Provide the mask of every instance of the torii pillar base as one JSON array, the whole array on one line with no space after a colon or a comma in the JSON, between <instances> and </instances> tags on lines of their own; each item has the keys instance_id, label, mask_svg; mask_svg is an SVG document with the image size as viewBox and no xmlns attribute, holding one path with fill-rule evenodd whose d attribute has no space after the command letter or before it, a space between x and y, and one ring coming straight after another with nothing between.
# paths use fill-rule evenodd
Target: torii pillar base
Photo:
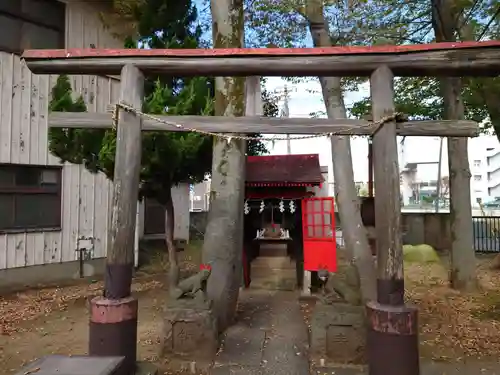
<instances>
[{"instance_id":1,"label":"torii pillar base","mask_svg":"<svg viewBox=\"0 0 500 375\"><path fill-rule=\"evenodd\" d=\"M367 303L366 308L368 323L367 346L367 351L369 375L420 375L419 356L418 323L417 324L418 311L416 307L404 305L390 305L372 301Z\"/></svg>"},{"instance_id":2,"label":"torii pillar base","mask_svg":"<svg viewBox=\"0 0 500 375\"><path fill-rule=\"evenodd\" d=\"M125 357L124 361L117 375L130 375L135 374L136 367L137 345L137 329L138 303L137 299L131 297L115 300L108 299L103 297L96 297L90 301L89 353L90 356L109 357Z\"/></svg>"}]
</instances>

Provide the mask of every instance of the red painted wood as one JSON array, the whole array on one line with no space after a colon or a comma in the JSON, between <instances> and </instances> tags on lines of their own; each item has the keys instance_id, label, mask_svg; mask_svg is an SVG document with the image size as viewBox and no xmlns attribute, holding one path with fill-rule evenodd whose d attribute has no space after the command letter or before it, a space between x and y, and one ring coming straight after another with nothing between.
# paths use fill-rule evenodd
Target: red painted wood
<instances>
[{"instance_id":1,"label":"red painted wood","mask_svg":"<svg viewBox=\"0 0 500 375\"><path fill-rule=\"evenodd\" d=\"M317 271L324 268L330 272L336 272L337 268L336 251L335 225L334 204L334 198L330 197L317 197L302 199L302 220L304 248L304 270L311 271ZM317 221L317 215L321 217ZM319 206L317 210L314 207Z\"/></svg>"},{"instance_id":2,"label":"red painted wood","mask_svg":"<svg viewBox=\"0 0 500 375\"><path fill-rule=\"evenodd\" d=\"M287 190L283 189L283 191L279 194L270 193L265 191L259 192L247 192L245 196L247 200L248 199L281 199L279 198L288 199L301 199L310 197L314 196L314 192L301 191L291 190Z\"/></svg>"},{"instance_id":3,"label":"red painted wood","mask_svg":"<svg viewBox=\"0 0 500 375\"><path fill-rule=\"evenodd\" d=\"M248 156L246 160L246 182L247 186L318 186L322 180L321 168L318 154L292 154L289 155Z\"/></svg>"},{"instance_id":4,"label":"red painted wood","mask_svg":"<svg viewBox=\"0 0 500 375\"><path fill-rule=\"evenodd\" d=\"M89 48L81 49L35 50L25 50L22 57L30 59L60 58L105 57L111 57L154 56L158 57L162 56L169 57L198 57L251 56L265 56L332 55L375 54L394 54L420 52L439 50L452 50L470 48L475 48L500 47L500 40L491 40L493 41L471 42L459 42L435 43L411 45L367 46L351 46L316 48L261 48L207 49L93 49Z\"/></svg>"},{"instance_id":5,"label":"red painted wood","mask_svg":"<svg viewBox=\"0 0 500 375\"><path fill-rule=\"evenodd\" d=\"M327 270L330 272L336 272L337 270L336 249L335 242L323 242L317 241L308 243L304 240L304 270L308 271L312 271L316 272L320 270Z\"/></svg>"},{"instance_id":6,"label":"red painted wood","mask_svg":"<svg viewBox=\"0 0 500 375\"><path fill-rule=\"evenodd\" d=\"M246 183L246 186L253 187L310 187L317 186L321 187L321 184L317 185L318 184L308 183L296 183L282 182L278 182L276 183Z\"/></svg>"}]
</instances>

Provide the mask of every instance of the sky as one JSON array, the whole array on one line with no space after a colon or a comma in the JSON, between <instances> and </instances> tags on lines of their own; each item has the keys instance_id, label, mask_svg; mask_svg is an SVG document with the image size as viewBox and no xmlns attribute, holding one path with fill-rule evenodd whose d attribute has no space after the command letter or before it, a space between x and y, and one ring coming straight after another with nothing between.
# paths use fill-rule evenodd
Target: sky
<instances>
[{"instance_id":1,"label":"sky","mask_svg":"<svg viewBox=\"0 0 500 375\"><path fill-rule=\"evenodd\" d=\"M424 181L437 180L440 142L440 137L406 137L402 146L402 138L398 136L399 164L402 169L406 163L435 162L435 164L419 165L418 170L418 178ZM271 91L277 90L281 92L286 84L291 93L289 103L290 117L308 117L311 112L324 112L325 108L322 98L320 83L316 78L304 83L291 84L279 77L268 77L266 84L266 89ZM329 182L333 182L332 161L330 142L325 138L291 141L291 151L295 154L319 153L321 165L328 166L329 170ZM356 182L368 182L368 143L366 138L352 137L351 144L354 178ZM487 147L499 148L499 144L496 136L481 136L469 140L469 160L481 159ZM346 92L344 98L347 108L357 101L369 96L369 83L360 86L359 90L355 92ZM276 141L273 148L271 142L268 147L273 155L287 154L286 141ZM445 141L443 145L441 175L448 176L448 169L447 146Z\"/></svg>"},{"instance_id":2,"label":"sky","mask_svg":"<svg viewBox=\"0 0 500 375\"><path fill-rule=\"evenodd\" d=\"M285 85L291 92L289 101L290 117L310 117L310 113L323 112L326 110L322 99L321 88L318 80L312 78L307 82L295 84L287 83L283 78L277 77L268 77L266 84L266 89L271 92L275 90L282 91ZM332 169L332 162L330 141L326 137L303 140L291 141L291 151L295 154L311 154L318 153L320 158L320 162L322 166L328 166L329 170L329 176L333 176ZM368 174L368 163L367 159L368 151L368 144L366 139L358 137L353 137L351 141L352 154L353 154L354 175L355 181L366 181ZM350 92L345 95L346 106L349 107L355 102L369 95L368 85L362 85L361 89L357 92ZM276 141L274 145L268 144L271 154L278 155L287 153L286 141ZM281 107L282 102L278 103Z\"/></svg>"},{"instance_id":3,"label":"sky","mask_svg":"<svg viewBox=\"0 0 500 375\"><path fill-rule=\"evenodd\" d=\"M290 117L310 117L310 113L324 112L325 108L322 98L320 85L318 79L312 78L302 83L291 84L279 77L268 77L266 84L266 89L271 92L275 90L282 91L286 83L291 92L289 101ZM418 166L418 178L425 181L437 179L438 171L437 163L439 159L440 139L436 137L407 137L404 142L404 146L401 145L402 138L398 137L399 163L401 169L407 163L432 162L436 163ZM321 166L328 166L329 172L329 182L333 181L331 149L329 140L324 137L311 139L291 141L291 151L295 154L301 154L318 153L320 157ZM351 144L354 178L356 182L366 182L368 178L368 143L366 138L352 137ZM481 157L487 147L499 147L497 137L487 136L482 136L469 141L469 161ZM359 86L358 92L345 92L344 99L347 108L357 101L369 96L369 83ZM286 141L277 141L273 144L269 142L268 147L273 155L287 154ZM448 175L446 142L443 142L442 161L441 173L443 177ZM194 0L199 9L207 9L207 0ZM202 37L207 40L211 39L211 32L209 29ZM305 46L312 46L312 40L308 39Z\"/></svg>"}]
</instances>

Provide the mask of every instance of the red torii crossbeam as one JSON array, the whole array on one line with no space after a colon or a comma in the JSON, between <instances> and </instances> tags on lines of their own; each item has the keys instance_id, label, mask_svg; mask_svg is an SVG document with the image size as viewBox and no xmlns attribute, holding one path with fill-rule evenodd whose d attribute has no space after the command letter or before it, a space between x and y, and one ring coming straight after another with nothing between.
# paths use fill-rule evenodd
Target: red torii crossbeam
<instances>
[{"instance_id":1,"label":"red torii crossbeam","mask_svg":"<svg viewBox=\"0 0 500 375\"><path fill-rule=\"evenodd\" d=\"M250 76L254 75L269 76L368 76L380 66L385 65L397 76L496 76L500 74L500 40L480 42L440 43L394 46L307 48L213 49L78 49L56 50L26 50L22 56L33 73L40 74L119 74L124 65L132 64L145 73L159 73L177 76Z\"/></svg>"}]
</instances>

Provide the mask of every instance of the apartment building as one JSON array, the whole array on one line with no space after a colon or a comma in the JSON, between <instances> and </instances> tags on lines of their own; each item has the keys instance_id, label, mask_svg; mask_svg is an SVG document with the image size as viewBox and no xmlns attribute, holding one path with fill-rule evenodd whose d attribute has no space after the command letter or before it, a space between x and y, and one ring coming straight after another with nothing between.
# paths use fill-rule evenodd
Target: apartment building
<instances>
[{"instance_id":1,"label":"apartment building","mask_svg":"<svg viewBox=\"0 0 500 375\"><path fill-rule=\"evenodd\" d=\"M471 185L474 190L470 193L475 195L477 199L480 199L484 202L500 197L500 147L487 147L482 154L475 154L470 166L471 168Z\"/></svg>"}]
</instances>

